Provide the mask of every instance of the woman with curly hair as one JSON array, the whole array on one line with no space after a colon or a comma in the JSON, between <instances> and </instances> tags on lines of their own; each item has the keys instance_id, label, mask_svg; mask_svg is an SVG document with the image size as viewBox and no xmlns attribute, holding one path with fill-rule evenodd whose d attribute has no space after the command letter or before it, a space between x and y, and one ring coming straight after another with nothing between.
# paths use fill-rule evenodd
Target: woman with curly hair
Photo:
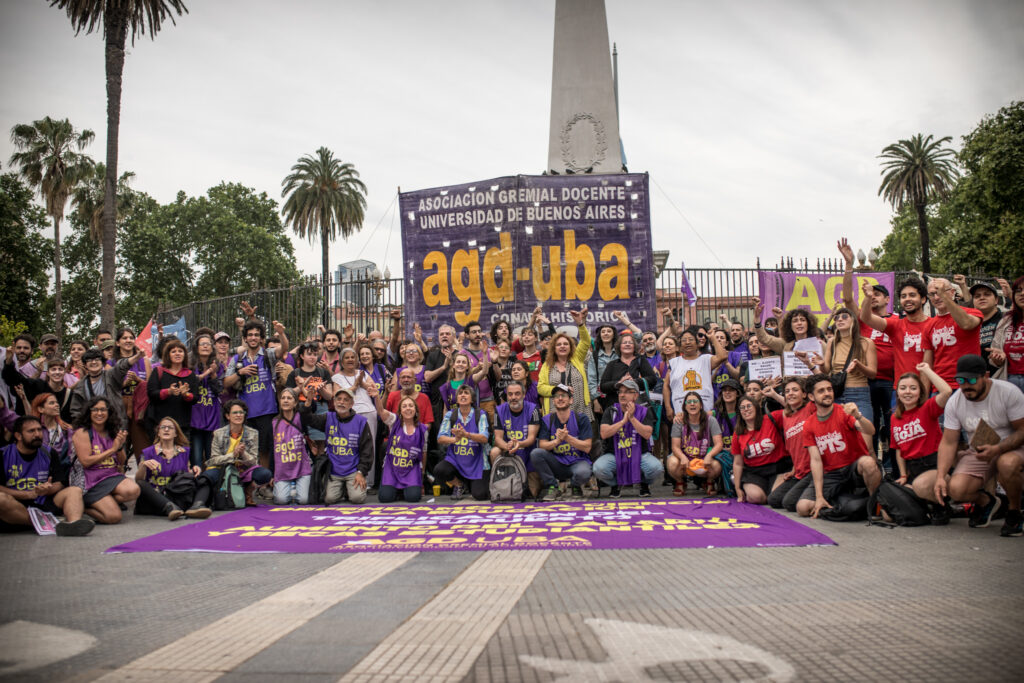
<instances>
[{"instance_id":1,"label":"woman with curly hair","mask_svg":"<svg viewBox=\"0 0 1024 683\"><path fill-rule=\"evenodd\" d=\"M135 500L140 493L138 485L123 475L126 458L123 448L128 435L122 427L119 415L104 396L96 396L90 400L74 423L75 431L72 437L72 446L75 456L83 469L85 494L83 500L87 513L100 523L109 524L119 523L122 518L120 504Z\"/></svg>"}]
</instances>

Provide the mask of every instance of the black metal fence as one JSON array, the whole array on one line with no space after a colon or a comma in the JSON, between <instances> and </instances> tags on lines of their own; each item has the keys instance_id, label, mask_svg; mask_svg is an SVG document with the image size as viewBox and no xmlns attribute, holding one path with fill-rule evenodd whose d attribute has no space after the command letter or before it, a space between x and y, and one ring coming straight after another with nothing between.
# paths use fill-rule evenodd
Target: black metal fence
<instances>
[{"instance_id":1,"label":"black metal fence","mask_svg":"<svg viewBox=\"0 0 1024 683\"><path fill-rule=\"evenodd\" d=\"M308 278L301 283L289 287L259 290L222 298L194 302L181 306L160 309L154 318L157 322L167 324L184 317L187 329L191 331L203 326L227 332L235 339L240 338L236 320L242 316L241 305L243 301L254 307L256 315L269 323L275 320L283 323L294 341L316 334L319 323L340 330L351 324L357 332L365 333L373 329L390 331L390 311L402 308L405 279L366 276L356 279L329 281L326 286L316 278ZM749 326L753 323L752 299L758 295L758 270L781 272L842 273L844 265L836 259L796 262L783 260L781 268L687 268L687 279L698 297L695 307L690 310L681 293L682 269L666 267L656 278L656 298L660 326L664 308L670 308L678 319L700 324L717 319L722 313ZM968 286L981 279L991 279L981 275L967 276ZM896 272L897 283L911 273ZM898 296L894 292L893 303L898 305ZM943 277L952 278L952 274L934 274Z\"/></svg>"}]
</instances>

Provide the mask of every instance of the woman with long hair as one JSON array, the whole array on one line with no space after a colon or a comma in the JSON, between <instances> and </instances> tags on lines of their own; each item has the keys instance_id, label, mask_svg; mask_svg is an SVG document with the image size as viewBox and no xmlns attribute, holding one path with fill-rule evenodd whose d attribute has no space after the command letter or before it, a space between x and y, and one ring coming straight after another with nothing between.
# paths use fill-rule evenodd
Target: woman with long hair
<instances>
[{"instance_id":1,"label":"woman with long hair","mask_svg":"<svg viewBox=\"0 0 1024 683\"><path fill-rule=\"evenodd\" d=\"M458 388L465 385L474 388L474 395L480 379L486 375L489 365L486 361L474 368L468 355L464 351L459 351L450 355L446 362L446 380L439 390L442 406L442 411L447 412L455 406Z\"/></svg>"},{"instance_id":2,"label":"woman with long hair","mask_svg":"<svg viewBox=\"0 0 1024 683\"><path fill-rule=\"evenodd\" d=\"M69 454L71 442L71 426L61 418L61 405L53 393L45 392L36 396L31 403L30 413L38 418L43 426L43 445L59 455L62 462L66 464L69 462Z\"/></svg>"},{"instance_id":3,"label":"woman with long hair","mask_svg":"<svg viewBox=\"0 0 1024 683\"><path fill-rule=\"evenodd\" d=\"M684 496L687 476L704 481L708 476L708 466L723 447L721 431L717 421L709 417L703 406L703 401L699 393L691 391L686 394L683 401L682 422L674 421L672 425L671 439L672 454L667 457L666 468L674 481L673 495Z\"/></svg>"},{"instance_id":4,"label":"woman with long hair","mask_svg":"<svg viewBox=\"0 0 1024 683\"><path fill-rule=\"evenodd\" d=\"M488 483L483 470L485 448L489 437L488 419L485 412L474 407L477 392L470 386L461 385L456 393L456 406L445 414L437 438L438 445L446 448L445 456L433 469L435 481L443 482L452 488L452 500L459 500L467 489L475 500L486 500L489 496Z\"/></svg>"},{"instance_id":5,"label":"woman with long hair","mask_svg":"<svg viewBox=\"0 0 1024 683\"><path fill-rule=\"evenodd\" d=\"M706 462L708 487L707 494L712 495L717 493L717 483L723 475L730 476L732 471L731 443L739 417L738 412L739 399L743 394L743 387L737 380L732 379L721 386L718 398L711 413L711 417L718 423L723 443L723 450L715 457ZM725 491L730 487L724 487Z\"/></svg>"},{"instance_id":6,"label":"woman with long hair","mask_svg":"<svg viewBox=\"0 0 1024 683\"><path fill-rule=\"evenodd\" d=\"M571 312L580 336L578 342L564 333L557 333L550 341L546 358L540 369L538 377L538 394L542 397L543 403L542 413L546 414L551 411L550 399L553 388L559 384L572 387L573 391L572 411L585 415L592 421L591 397L585 365L590 343L590 336L584 324L587 312L584 308L581 312Z\"/></svg>"},{"instance_id":7,"label":"woman with long hair","mask_svg":"<svg viewBox=\"0 0 1024 683\"><path fill-rule=\"evenodd\" d=\"M425 377L425 371L423 351L419 345L414 342L405 344L403 358L404 364L395 371L395 377L397 377L403 369L408 368L414 372L416 377L416 386L418 391L430 394L430 387Z\"/></svg>"},{"instance_id":8,"label":"woman with long hair","mask_svg":"<svg viewBox=\"0 0 1024 683\"><path fill-rule=\"evenodd\" d=\"M157 422L157 436L152 445L143 450L140 467L136 473L136 482L140 490L140 495L135 508L135 514L162 515L173 521L185 516L202 520L211 514L209 500L214 487L210 481L202 476L202 470L199 466L190 464L189 440L180 427L172 418L166 417Z\"/></svg>"},{"instance_id":9,"label":"woman with long hair","mask_svg":"<svg viewBox=\"0 0 1024 683\"><path fill-rule=\"evenodd\" d=\"M303 506L308 502L312 468L311 455L306 444L306 438L297 409L300 398L297 389L283 388L278 396L279 412L272 422L273 428L274 485L273 490L274 503L278 505L298 504Z\"/></svg>"},{"instance_id":10,"label":"woman with long hair","mask_svg":"<svg viewBox=\"0 0 1024 683\"><path fill-rule=\"evenodd\" d=\"M119 416L104 396L96 396L86 403L82 412L73 424L72 447L76 458L83 470L85 492L83 500L87 513L97 521L106 524L116 524L122 520L120 504L135 500L139 495L139 485L123 476L126 457L123 448L128 436L121 424Z\"/></svg>"},{"instance_id":11,"label":"woman with long hair","mask_svg":"<svg viewBox=\"0 0 1024 683\"><path fill-rule=\"evenodd\" d=\"M878 367L876 346L870 338L861 335L859 317L844 306L834 312L836 335L826 345L823 358L816 355L807 359L807 364L815 372L820 372L831 378L834 383L846 373L841 392L837 392L835 399L836 403L854 402L862 414L869 420L873 420L873 410L871 400L869 382L876 377ZM871 437L866 437L870 450L871 446ZM797 352L798 358L803 353Z\"/></svg>"},{"instance_id":12,"label":"woman with long hair","mask_svg":"<svg viewBox=\"0 0 1024 683\"><path fill-rule=\"evenodd\" d=\"M154 368L147 381L147 391L152 409L154 422L158 423L163 417L171 417L188 434L190 430L192 406L197 400L199 390L197 377L188 366L188 350L181 341L172 337L162 345L160 367Z\"/></svg>"},{"instance_id":13,"label":"woman with long hair","mask_svg":"<svg viewBox=\"0 0 1024 683\"><path fill-rule=\"evenodd\" d=\"M588 384L592 389L593 395L592 407L595 414L599 414L602 410L603 398L604 394L600 391L600 381L607 366L611 361L617 359L616 343L618 334L616 328L608 324L603 324L596 327L593 331L591 341L592 348L590 357L587 364Z\"/></svg>"},{"instance_id":14,"label":"woman with long hair","mask_svg":"<svg viewBox=\"0 0 1024 683\"><path fill-rule=\"evenodd\" d=\"M493 390L496 403L500 404L506 402L505 390L512 380L511 371L513 360L510 342L500 339L492 348L492 355L489 379Z\"/></svg>"},{"instance_id":15,"label":"woman with long hair","mask_svg":"<svg viewBox=\"0 0 1024 683\"><path fill-rule=\"evenodd\" d=\"M988 362L999 367L996 377L1003 376L1024 393L1024 275L1015 280L1011 286L1012 306L1008 314L1004 314L995 331Z\"/></svg>"},{"instance_id":16,"label":"woman with long hair","mask_svg":"<svg viewBox=\"0 0 1024 683\"><path fill-rule=\"evenodd\" d=\"M940 524L949 520L949 514L944 501L936 500L934 490L937 473L937 452L944 431L938 422L954 390L926 362L917 365L917 373L905 373L896 382L896 405L890 420L891 445L896 451L896 460L899 471L898 484L910 486L918 498L931 501L933 523ZM921 378L926 377L937 394L930 399Z\"/></svg>"},{"instance_id":17,"label":"woman with long hair","mask_svg":"<svg viewBox=\"0 0 1024 683\"><path fill-rule=\"evenodd\" d=\"M411 503L418 502L422 496L423 469L428 447L429 426L421 423L419 419L419 410L416 400L410 396L402 396L399 401L397 414L386 410L378 392L374 397L376 408L382 421L389 431L384 449L383 465L378 497L380 503L390 503L396 501L400 494L404 501Z\"/></svg>"},{"instance_id":18,"label":"woman with long hair","mask_svg":"<svg viewBox=\"0 0 1024 683\"><path fill-rule=\"evenodd\" d=\"M678 340L675 336L663 334L659 340L659 346L661 359L653 368L655 372L663 381L668 369L670 361L678 355ZM655 456L664 459L671 453L671 423L666 419L661 419L655 442ZM657 395L663 401L663 391ZM664 411L663 403L661 410Z\"/></svg>"},{"instance_id":19,"label":"woman with long hair","mask_svg":"<svg viewBox=\"0 0 1024 683\"><path fill-rule=\"evenodd\" d=\"M715 336L711 338L714 351L714 355L702 352L697 329L691 326L682 332L679 338L679 354L670 362L663 381L663 402L666 412L666 418L671 420L676 412L681 411L683 398L686 392L695 391L701 395L705 410L712 410L714 403L713 374L727 359L728 353Z\"/></svg>"},{"instance_id":20,"label":"woman with long hair","mask_svg":"<svg viewBox=\"0 0 1024 683\"><path fill-rule=\"evenodd\" d=\"M733 477L738 501L764 505L771 491L782 482L781 476L792 469L792 460L786 453L783 433L772 415L763 413L761 405L745 395L738 404L740 418L730 447L733 458Z\"/></svg>"},{"instance_id":21,"label":"woman with long hair","mask_svg":"<svg viewBox=\"0 0 1024 683\"><path fill-rule=\"evenodd\" d=\"M220 427L222 411L220 397L223 387L223 377L227 367L218 362L212 338L204 334L195 339L195 351L191 359L191 369L196 378L197 392L196 400L191 409L190 425L191 429L191 448L190 452L191 464L201 467L211 455L212 435L215 430Z\"/></svg>"},{"instance_id":22,"label":"woman with long hair","mask_svg":"<svg viewBox=\"0 0 1024 683\"><path fill-rule=\"evenodd\" d=\"M762 302L758 299L754 299L755 334L761 347L769 349L776 354L781 354L785 351L791 351L798 340L819 338L817 319L807 311L802 309L792 309L785 314L779 327L780 336L775 336L766 332L759 322L764 309ZM782 310L773 310L778 317Z\"/></svg>"},{"instance_id":23,"label":"woman with long hair","mask_svg":"<svg viewBox=\"0 0 1024 683\"><path fill-rule=\"evenodd\" d=\"M142 451L150 444L151 440L145 420L145 414L148 402L146 394L146 382L152 371L152 361L148 354L143 353L131 365L122 384L122 394L124 407L128 420L125 428L128 432L128 443L134 456L138 459ZM130 327L122 327L117 330L114 338L113 357L105 363L113 368L122 358L131 358L137 354L136 336Z\"/></svg>"},{"instance_id":24,"label":"woman with long hair","mask_svg":"<svg viewBox=\"0 0 1024 683\"><path fill-rule=\"evenodd\" d=\"M782 384L783 395L779 395L774 388L767 389L765 393L782 404L784 408L772 413L775 422L781 426L784 437L786 451L793 463L793 471L783 474L783 481L771 491L768 497L768 505L774 508L784 508L795 513L797 503L807 486L813 485L813 479L810 475L810 459L809 454L802 441L803 428L806 421L812 418L816 411L815 405L809 400L803 379L789 376Z\"/></svg>"}]
</instances>

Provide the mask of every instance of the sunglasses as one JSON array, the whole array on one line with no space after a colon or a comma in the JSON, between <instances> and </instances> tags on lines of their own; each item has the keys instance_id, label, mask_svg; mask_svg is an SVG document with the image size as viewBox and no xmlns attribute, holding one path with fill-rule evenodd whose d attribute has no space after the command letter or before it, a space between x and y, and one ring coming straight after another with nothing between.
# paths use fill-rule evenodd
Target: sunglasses
<instances>
[{"instance_id":1,"label":"sunglasses","mask_svg":"<svg viewBox=\"0 0 1024 683\"><path fill-rule=\"evenodd\" d=\"M980 379L979 377L970 377L972 378L961 377L957 376L959 377L955 377L955 381L961 385L966 384L974 386Z\"/></svg>"},{"instance_id":2,"label":"sunglasses","mask_svg":"<svg viewBox=\"0 0 1024 683\"><path fill-rule=\"evenodd\" d=\"M846 318L850 318L852 317L849 313L843 312L844 313L840 313L835 316L835 320L838 320Z\"/></svg>"}]
</instances>

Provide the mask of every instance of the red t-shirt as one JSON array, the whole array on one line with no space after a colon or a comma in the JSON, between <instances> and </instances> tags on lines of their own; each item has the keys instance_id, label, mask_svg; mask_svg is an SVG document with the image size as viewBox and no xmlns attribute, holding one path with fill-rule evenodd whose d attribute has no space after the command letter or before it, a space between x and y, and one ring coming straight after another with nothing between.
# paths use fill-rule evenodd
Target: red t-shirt
<instances>
[{"instance_id":1,"label":"red t-shirt","mask_svg":"<svg viewBox=\"0 0 1024 683\"><path fill-rule=\"evenodd\" d=\"M784 432L786 453L792 458L794 467L794 475L795 479L801 479L810 472L809 455L803 444L803 434L805 421L813 416L816 411L815 405L809 401L803 408L788 417L782 410L772 413L782 427Z\"/></svg>"},{"instance_id":2,"label":"red t-shirt","mask_svg":"<svg viewBox=\"0 0 1024 683\"><path fill-rule=\"evenodd\" d=\"M764 416L760 430L733 435L730 448L733 455L742 455L744 464L752 467L775 463L785 457L785 444L780 434L769 418Z\"/></svg>"},{"instance_id":3,"label":"red t-shirt","mask_svg":"<svg viewBox=\"0 0 1024 683\"><path fill-rule=\"evenodd\" d=\"M931 344L934 351L933 369L943 379L955 387L956 365L961 356L969 354L981 355L980 338L980 324L971 330L964 330L956 324L950 314L938 316L931 319ZM982 320L983 316L979 310L965 307L963 310L970 315Z\"/></svg>"},{"instance_id":4,"label":"red t-shirt","mask_svg":"<svg viewBox=\"0 0 1024 683\"><path fill-rule=\"evenodd\" d=\"M883 380L893 380L894 363L893 348L890 338L886 333L870 328L870 339L874 342L877 352L877 372L876 379ZM887 320L893 316L888 315L884 317Z\"/></svg>"},{"instance_id":5,"label":"red t-shirt","mask_svg":"<svg viewBox=\"0 0 1024 683\"><path fill-rule=\"evenodd\" d=\"M821 420L816 413L805 422L803 433L803 444L805 448L816 446L821 454L824 471L828 472L845 467L856 461L861 456L867 454L867 448L861 433L856 430L856 420L847 414L838 406L833 406L833 410L825 420Z\"/></svg>"},{"instance_id":6,"label":"red t-shirt","mask_svg":"<svg viewBox=\"0 0 1024 683\"><path fill-rule=\"evenodd\" d=\"M421 423L428 424L433 422L433 413L430 401L424 392L419 392L415 398L419 412L419 419ZM385 409L389 412L397 414L401 395L401 391L391 391L388 396L385 405Z\"/></svg>"},{"instance_id":7,"label":"red t-shirt","mask_svg":"<svg viewBox=\"0 0 1024 683\"><path fill-rule=\"evenodd\" d=\"M1024 321L1014 330L1008 329L1005 341L1003 346L1003 350L1007 358L1007 373L1017 375L1024 374Z\"/></svg>"},{"instance_id":8,"label":"red t-shirt","mask_svg":"<svg viewBox=\"0 0 1024 683\"><path fill-rule=\"evenodd\" d=\"M894 448L899 450L903 460L912 460L936 453L942 437L942 430L937 419L943 414L943 408L939 407L934 397L930 398L922 405L903 413L902 417L897 417L894 410L891 417L891 443Z\"/></svg>"},{"instance_id":9,"label":"red t-shirt","mask_svg":"<svg viewBox=\"0 0 1024 683\"><path fill-rule=\"evenodd\" d=\"M893 316L886 319L886 326L885 333L890 337L893 356L893 370L894 388L899 377L909 372L917 375L916 366L923 361L924 352L932 349L930 330L932 323L930 318L920 322L913 322L908 319Z\"/></svg>"},{"instance_id":10,"label":"red t-shirt","mask_svg":"<svg viewBox=\"0 0 1024 683\"><path fill-rule=\"evenodd\" d=\"M524 361L528 363L530 368L530 378L535 385L538 381L539 371L542 356L540 350L536 350L534 353L528 356L522 352L516 353L516 359Z\"/></svg>"}]
</instances>

